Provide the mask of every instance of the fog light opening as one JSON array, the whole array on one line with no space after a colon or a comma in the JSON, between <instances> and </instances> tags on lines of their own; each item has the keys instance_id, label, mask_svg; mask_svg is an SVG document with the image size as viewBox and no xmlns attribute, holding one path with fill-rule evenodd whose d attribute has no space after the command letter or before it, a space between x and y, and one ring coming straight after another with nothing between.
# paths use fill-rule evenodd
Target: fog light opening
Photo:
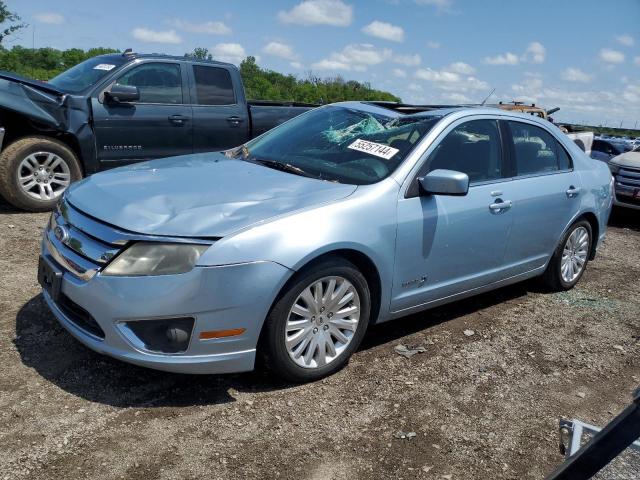
<instances>
[{"instance_id":1,"label":"fog light opening","mask_svg":"<svg viewBox=\"0 0 640 480\"><path fill-rule=\"evenodd\" d=\"M194 325L194 318L166 318L168 319L140 320L123 322L122 324L125 328L123 330L128 338L139 348L149 351L161 353L182 353L186 351L189 345Z\"/></svg>"}]
</instances>

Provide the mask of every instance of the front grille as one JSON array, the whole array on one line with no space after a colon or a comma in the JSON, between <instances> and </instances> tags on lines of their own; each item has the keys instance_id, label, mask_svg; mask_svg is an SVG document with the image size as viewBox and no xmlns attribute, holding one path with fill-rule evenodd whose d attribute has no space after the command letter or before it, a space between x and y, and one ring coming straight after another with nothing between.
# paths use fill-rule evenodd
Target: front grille
<instances>
[{"instance_id":1,"label":"front grille","mask_svg":"<svg viewBox=\"0 0 640 480\"><path fill-rule=\"evenodd\" d=\"M619 195L618 194L617 199L620 203L628 204L629 205L640 206L640 198L623 195Z\"/></svg>"},{"instance_id":2,"label":"front grille","mask_svg":"<svg viewBox=\"0 0 640 480\"><path fill-rule=\"evenodd\" d=\"M640 188L640 169L636 169L627 167L621 167L618 172L616 176L616 181L622 186L632 188Z\"/></svg>"},{"instance_id":3,"label":"front grille","mask_svg":"<svg viewBox=\"0 0 640 480\"><path fill-rule=\"evenodd\" d=\"M69 320L81 329L101 339L104 339L105 333L90 313L74 302L62 292L56 304Z\"/></svg>"}]
</instances>

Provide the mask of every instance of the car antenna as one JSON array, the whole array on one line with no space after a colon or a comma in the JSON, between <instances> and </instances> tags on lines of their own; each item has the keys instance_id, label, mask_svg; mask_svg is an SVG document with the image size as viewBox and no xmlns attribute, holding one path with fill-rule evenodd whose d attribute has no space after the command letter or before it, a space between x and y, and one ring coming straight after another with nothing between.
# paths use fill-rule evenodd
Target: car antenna
<instances>
[{"instance_id":1,"label":"car antenna","mask_svg":"<svg viewBox=\"0 0 640 480\"><path fill-rule=\"evenodd\" d=\"M493 89L485 99L481 102L480 106L484 106L488 99L492 96L496 89L497 88L493 88Z\"/></svg>"}]
</instances>

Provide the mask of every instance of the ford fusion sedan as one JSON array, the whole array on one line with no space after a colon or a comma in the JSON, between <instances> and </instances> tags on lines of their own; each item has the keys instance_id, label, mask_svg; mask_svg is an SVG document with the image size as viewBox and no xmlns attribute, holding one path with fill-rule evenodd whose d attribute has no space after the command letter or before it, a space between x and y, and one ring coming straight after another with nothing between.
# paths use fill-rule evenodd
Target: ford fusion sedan
<instances>
[{"instance_id":1,"label":"ford fusion sedan","mask_svg":"<svg viewBox=\"0 0 640 480\"><path fill-rule=\"evenodd\" d=\"M207 373L251 371L259 355L275 373L291 381L309 381L328 375L346 364L370 326L536 276L552 289L567 290L578 282L603 239L612 201L612 177L605 162L594 162L552 124L529 116L489 108L405 109L391 105L353 102L318 107L239 147L222 153L205 153L146 162L93 175L69 188L44 233L39 271L45 299L56 318L78 340L94 350L131 363L174 372Z\"/></svg>"}]
</instances>

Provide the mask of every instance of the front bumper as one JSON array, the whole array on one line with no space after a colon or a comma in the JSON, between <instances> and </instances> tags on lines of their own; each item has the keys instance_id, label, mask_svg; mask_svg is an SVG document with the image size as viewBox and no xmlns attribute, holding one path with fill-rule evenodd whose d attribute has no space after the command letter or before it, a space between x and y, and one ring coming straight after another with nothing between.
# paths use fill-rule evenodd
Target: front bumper
<instances>
[{"instance_id":1,"label":"front bumper","mask_svg":"<svg viewBox=\"0 0 640 480\"><path fill-rule=\"evenodd\" d=\"M257 343L263 322L277 293L292 272L288 268L272 262L249 263L215 267L197 267L185 274L142 277L119 277L105 276L98 273L88 280L82 280L64 269L59 292L90 315L104 333L102 339L84 327L82 323L59 304L44 290L44 298L60 324L82 343L97 352L137 365L172 372L205 374L249 371L253 369ZM139 343L132 340L123 327L125 321L150 321L185 316L195 318L189 345L183 353L168 354L145 350ZM225 330L230 329L245 329L240 335L222 338L200 339L200 332ZM60 267L49 250L56 248L44 241L41 254L49 261Z\"/></svg>"},{"instance_id":2,"label":"front bumper","mask_svg":"<svg viewBox=\"0 0 640 480\"><path fill-rule=\"evenodd\" d=\"M640 210L640 196L636 192L640 191L640 188L634 188L617 185L615 187L613 203L614 205L627 208L636 209Z\"/></svg>"}]
</instances>

